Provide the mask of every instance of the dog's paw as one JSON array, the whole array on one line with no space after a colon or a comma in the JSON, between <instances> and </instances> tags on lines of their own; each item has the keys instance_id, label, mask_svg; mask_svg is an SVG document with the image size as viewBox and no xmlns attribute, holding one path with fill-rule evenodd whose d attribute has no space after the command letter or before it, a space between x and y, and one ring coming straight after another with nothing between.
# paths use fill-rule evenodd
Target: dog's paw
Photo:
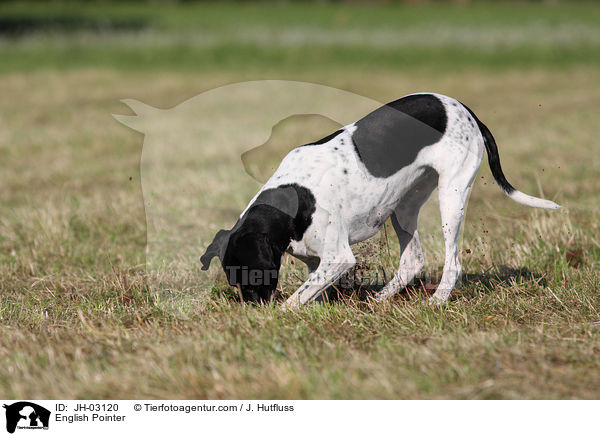
<instances>
[{"instance_id":1,"label":"dog's paw","mask_svg":"<svg viewBox=\"0 0 600 436\"><path fill-rule=\"evenodd\" d=\"M295 302L290 302L292 301L288 300L285 302L280 306L280 310L284 312L289 312L294 310L298 308L299 306L299 304Z\"/></svg>"},{"instance_id":2,"label":"dog's paw","mask_svg":"<svg viewBox=\"0 0 600 436\"><path fill-rule=\"evenodd\" d=\"M438 297L433 296L424 302L424 303L428 305L429 306L434 306L438 307L446 304L447 303L447 299L438 298Z\"/></svg>"},{"instance_id":3,"label":"dog's paw","mask_svg":"<svg viewBox=\"0 0 600 436\"><path fill-rule=\"evenodd\" d=\"M395 293L390 292L385 289L384 289L373 295L368 297L371 299L369 300L379 303L389 300L394 294Z\"/></svg>"}]
</instances>

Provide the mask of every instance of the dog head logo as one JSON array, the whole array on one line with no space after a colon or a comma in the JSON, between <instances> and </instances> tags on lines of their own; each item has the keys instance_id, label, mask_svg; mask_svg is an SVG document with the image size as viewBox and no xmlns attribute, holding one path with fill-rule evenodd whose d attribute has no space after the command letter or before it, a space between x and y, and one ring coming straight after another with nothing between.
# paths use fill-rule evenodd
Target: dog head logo
<instances>
[{"instance_id":1,"label":"dog head logo","mask_svg":"<svg viewBox=\"0 0 600 436\"><path fill-rule=\"evenodd\" d=\"M166 292L159 300L162 306L180 312L197 303L200 294L194 290L213 288L220 274L217 269L198 275L199 258L203 269L208 269L214 256L223 261L230 239L231 230L252 197L277 168L281 159L294 147L330 138L329 134L362 118L381 106L380 102L350 92L311 83L272 80L231 84L204 92L170 109L158 109L135 100L122 100L136 115L113 115L115 119L144 135L140 169L146 219L146 268L151 286L156 290L179 290ZM401 147L385 147L376 155L358 138L355 145L362 159L377 176L387 176L390 169L402 164L418 147L412 148L409 154ZM253 269L270 273L279 269L280 251L264 249L266 241L255 240L241 245L252 249L243 255L261 264ZM273 197L252 199L271 207L272 213L293 216L300 200L292 190L287 189L283 198ZM429 143L441 133L415 118L406 130L396 133L407 136L408 143ZM387 113L389 117L401 116L404 126L409 115L388 108ZM264 260L253 254L266 252ZM236 278L243 277L244 271L236 271ZM236 282L227 272L229 283ZM191 305L184 304L188 297Z\"/></svg>"},{"instance_id":2,"label":"dog head logo","mask_svg":"<svg viewBox=\"0 0 600 436\"><path fill-rule=\"evenodd\" d=\"M16 429L48 429L51 412L45 408L34 403L22 401L23 402L17 402L10 405L2 405L6 410L6 428L9 433L14 433Z\"/></svg>"},{"instance_id":3,"label":"dog head logo","mask_svg":"<svg viewBox=\"0 0 600 436\"><path fill-rule=\"evenodd\" d=\"M269 80L237 83L206 91L170 109L155 108L135 100L122 100L136 115L113 115L117 120L144 135L140 167L147 228L146 264L153 288L198 289L198 259L210 244L219 227L230 229L249 199L257 192L279 164L279 160L292 148L321 138L380 106L380 102L349 92L317 84L288 81ZM211 271L206 284L213 283L218 271ZM210 252L219 253L221 244L213 244Z\"/></svg>"}]
</instances>

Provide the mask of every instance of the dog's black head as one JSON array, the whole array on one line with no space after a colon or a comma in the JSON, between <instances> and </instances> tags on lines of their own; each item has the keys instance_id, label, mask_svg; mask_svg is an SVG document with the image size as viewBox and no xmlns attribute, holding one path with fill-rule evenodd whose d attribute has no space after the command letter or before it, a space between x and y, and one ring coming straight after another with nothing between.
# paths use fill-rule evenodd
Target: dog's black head
<instances>
[{"instance_id":1,"label":"dog's black head","mask_svg":"<svg viewBox=\"0 0 600 436\"><path fill-rule=\"evenodd\" d=\"M238 287L241 291L243 300L249 302L263 303L271 301L278 283L278 276L283 252L271 242L268 234L262 233L246 232L242 230L231 235L222 263L223 269L230 285Z\"/></svg>"},{"instance_id":2,"label":"dog's black head","mask_svg":"<svg viewBox=\"0 0 600 436\"><path fill-rule=\"evenodd\" d=\"M201 258L203 270L207 270L213 257L220 259L229 284L241 290L243 300L261 303L271 301L277 286L282 256L292 239L300 240L311 222L315 207L314 197L307 189L296 185L284 185L279 187L263 191L244 215L231 230L220 230Z\"/></svg>"},{"instance_id":3,"label":"dog's black head","mask_svg":"<svg viewBox=\"0 0 600 436\"><path fill-rule=\"evenodd\" d=\"M219 256L222 266L230 285L236 287L240 290L244 301L262 303L269 302L272 298L278 283L278 277L282 256L285 248L273 243L269 234L254 231L246 226L240 226L229 231L223 229L217 234L213 242L202 257L203 269L207 269L213 256Z\"/></svg>"},{"instance_id":4,"label":"dog's black head","mask_svg":"<svg viewBox=\"0 0 600 436\"><path fill-rule=\"evenodd\" d=\"M278 283L278 278L282 256L291 238L285 235L284 226L272 207L261 205L252 209L249 214L237 223L232 230L222 230L218 232L205 254L200 258L205 270L208 269L212 257L219 257L224 271L230 285L239 289L243 300L248 302L265 303L271 301Z\"/></svg>"}]
</instances>

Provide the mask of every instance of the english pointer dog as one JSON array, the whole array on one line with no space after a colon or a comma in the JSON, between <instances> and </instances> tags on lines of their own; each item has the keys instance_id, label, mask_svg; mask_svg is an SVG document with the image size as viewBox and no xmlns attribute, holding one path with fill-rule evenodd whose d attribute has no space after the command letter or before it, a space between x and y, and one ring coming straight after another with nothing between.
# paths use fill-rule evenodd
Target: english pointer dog
<instances>
[{"instance_id":1,"label":"english pointer dog","mask_svg":"<svg viewBox=\"0 0 600 436\"><path fill-rule=\"evenodd\" d=\"M457 242L469 192L486 150L493 177L504 192L514 201L527 206L548 209L559 209L556 203L524 194L512 187L503 174L495 141L489 130L469 108L452 98L434 93L420 93L406 96L380 107L355 123L346 126L319 141L295 148L284 158L276 171L249 204L231 230L220 230L201 258L204 271L208 268L213 257L218 256L230 284L238 287L245 301L262 302L271 301L276 288L283 254L287 252L305 262L309 270L308 280L284 303L286 307L295 307L312 301L356 263L350 246L374 236L390 217L401 247L400 265L393 278L374 298L382 300L395 294L412 281L425 264L419 240L417 221L420 209L437 185L445 246L445 261L441 281L430 302L446 303L461 272Z\"/></svg>"}]
</instances>

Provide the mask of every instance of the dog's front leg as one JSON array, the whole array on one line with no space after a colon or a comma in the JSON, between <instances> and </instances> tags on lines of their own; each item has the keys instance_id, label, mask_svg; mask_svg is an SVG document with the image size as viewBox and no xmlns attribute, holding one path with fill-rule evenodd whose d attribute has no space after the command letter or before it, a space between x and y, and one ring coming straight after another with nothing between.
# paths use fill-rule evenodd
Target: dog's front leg
<instances>
[{"instance_id":1,"label":"dog's front leg","mask_svg":"<svg viewBox=\"0 0 600 436\"><path fill-rule=\"evenodd\" d=\"M284 303L284 308L294 308L314 300L321 294L324 289L339 278L342 274L355 265L356 261L350 250L350 256L336 258L328 260L322 260L317 269L309 274L308 280Z\"/></svg>"},{"instance_id":2,"label":"dog's front leg","mask_svg":"<svg viewBox=\"0 0 600 436\"><path fill-rule=\"evenodd\" d=\"M284 308L293 308L314 300L319 296L324 289L340 277L342 274L355 265L356 261L354 256L349 246L347 234L336 229L330 228L327 232L327 237L321 251L323 254L319 256L321 260L317 268L309 273L308 279L283 305Z\"/></svg>"}]
</instances>

